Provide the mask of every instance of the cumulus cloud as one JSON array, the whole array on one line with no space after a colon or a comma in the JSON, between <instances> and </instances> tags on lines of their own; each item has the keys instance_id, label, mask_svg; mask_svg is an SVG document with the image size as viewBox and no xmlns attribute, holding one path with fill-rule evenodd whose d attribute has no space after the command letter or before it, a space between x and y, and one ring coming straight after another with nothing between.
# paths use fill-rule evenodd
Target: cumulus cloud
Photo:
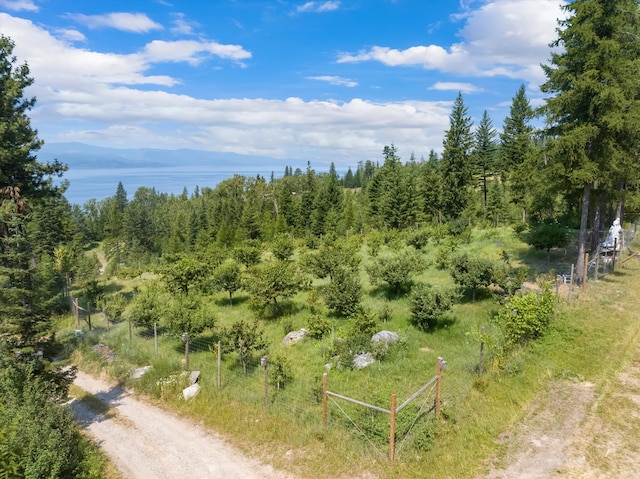
<instances>
[{"instance_id":1,"label":"cumulus cloud","mask_svg":"<svg viewBox=\"0 0 640 479\"><path fill-rule=\"evenodd\" d=\"M483 91L483 89L476 86L470 83L458 82L437 82L429 88L433 90L448 91L459 91L463 93L474 93Z\"/></svg>"},{"instance_id":2,"label":"cumulus cloud","mask_svg":"<svg viewBox=\"0 0 640 479\"><path fill-rule=\"evenodd\" d=\"M164 28L159 24L150 19L146 14L140 13L118 12L114 12L102 15L87 15L76 13L68 13L67 17L90 28L99 28L106 27L128 32L137 33L145 33L154 30L160 30Z\"/></svg>"},{"instance_id":3,"label":"cumulus cloud","mask_svg":"<svg viewBox=\"0 0 640 479\"><path fill-rule=\"evenodd\" d=\"M41 136L48 141L84 141L103 146L190 148L322 161L329 156L338 164L353 164L355 158L379 158L385 145L393 143L401 146L401 156L408 158L413 151L419 159L432 148L439 150L442 143L442 133L448 126L451 103L418 101L376 102L356 98L346 101L305 100L295 97L283 99L245 98L204 99L172 92L170 88L180 82L179 78L163 74L162 70L149 74L152 67L165 62L181 62L198 63L206 54L235 62L251 58L251 53L238 46L202 41L153 41L131 54L102 53L76 47L31 21L0 13L3 32L16 41L15 55L28 62L36 82L28 91L39 99L32 114ZM351 80L335 76L319 76L312 79L351 86Z\"/></svg>"},{"instance_id":4,"label":"cumulus cloud","mask_svg":"<svg viewBox=\"0 0 640 479\"><path fill-rule=\"evenodd\" d=\"M312 12L316 13L320 13L337 10L340 6L340 1L332 0L330 1L321 2L311 1L307 2L297 7L296 11L302 13Z\"/></svg>"},{"instance_id":5,"label":"cumulus cloud","mask_svg":"<svg viewBox=\"0 0 640 479\"><path fill-rule=\"evenodd\" d=\"M486 3L476 10L467 9L464 13L465 23L459 34L463 41L450 45L418 45L403 49L394 48L387 46L377 46L355 53L344 53L339 55L338 63L354 63L368 61L376 61L389 66L419 67L449 73L481 76L504 76L510 78L523 79L530 82L539 82L545 78L539 64L548 61L550 43L555 39L555 30L558 18L563 18L567 14L561 10L562 2L543 0L494 0Z\"/></svg>"},{"instance_id":6,"label":"cumulus cloud","mask_svg":"<svg viewBox=\"0 0 640 479\"><path fill-rule=\"evenodd\" d=\"M169 41L154 40L146 45L144 49L144 54L147 59L152 62L187 62L193 65L196 65L202 62L207 54L219 57L219 58L237 61L248 59L253 55L242 47L238 45L225 45L214 42L209 42L185 40L168 42Z\"/></svg>"},{"instance_id":7,"label":"cumulus cloud","mask_svg":"<svg viewBox=\"0 0 640 479\"><path fill-rule=\"evenodd\" d=\"M322 75L324 76L310 76L306 79L314 80L323 81L333 85L350 87L354 87L358 85L358 82L336 76Z\"/></svg>"},{"instance_id":8,"label":"cumulus cloud","mask_svg":"<svg viewBox=\"0 0 640 479\"><path fill-rule=\"evenodd\" d=\"M33 0L0 0L0 6L8 10L13 11L28 11L35 12L39 11L39 6L35 4Z\"/></svg>"}]
</instances>

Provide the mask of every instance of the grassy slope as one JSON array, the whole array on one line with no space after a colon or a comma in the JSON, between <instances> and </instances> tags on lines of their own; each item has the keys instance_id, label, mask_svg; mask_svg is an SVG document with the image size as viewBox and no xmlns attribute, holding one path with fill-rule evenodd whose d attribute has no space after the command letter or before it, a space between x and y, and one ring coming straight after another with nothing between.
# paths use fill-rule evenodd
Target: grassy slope
<instances>
[{"instance_id":1,"label":"grassy slope","mask_svg":"<svg viewBox=\"0 0 640 479\"><path fill-rule=\"evenodd\" d=\"M189 404L178 399L182 384L159 386L158 380L169 378L181 369L181 343L168 335L160 337L160 359L154 359L153 342L137 333L130 345L126 323L114 327L109 333L100 329L81 341L86 347L101 341L117 350L117 359L109 364L85 347L76 356L86 369L109 369L115 376L126 377L132 367L153 362L153 372L130 385L161 404L197 418L229 437L234 444L265 460L306 477L361 477L365 472L379 477L415 477L434 470L439 477L472 477L483 472L487 456L500 455L499 434L519 420L549 380L560 378L591 381L602 391L609 376L629 362L638 342L640 330L635 318L640 271L635 259L613 274L574 293L574 302L560 305L557 319L548 335L512 361L509 374L488 373L478 382L476 371L480 349L475 337L481 327L488 327L488 317L497 306L490 298L456 305L450 323L431 333L418 332L410 324L407 298L387 300L384 290L371 288L363 275L363 282L369 293L365 302L374 312L389 303L394 317L381 328L400 332L407 346L394 351L388 359L362 371L330 371L330 389L387 408L393 391L401 402L434 375L437 356L445 357L448 363L443 382L444 419L437 425L422 417L404 444L400 439L413 418L411 410L402 417L395 466L389 467L385 458L388 419L339 404L367 435L365 440L332 403L328 430L321 427L320 378L325 370L323 354L329 347L329 341L305 341L289 348L278 345L286 329L305 327L305 309L292 307L286 318L262 322L271 346L270 358L279 353L291 362L295 379L285 391L271 392L268 414L262 407L263 395L262 370L254 367L245 378L231 355L223 359L223 389L215 387L215 357L204 346L190 356L191 369L201 369L203 392ZM528 262L536 272L549 269L539 254L532 254L503 230L478 236L469 249L496 257L505 248L514 259ZM218 324L225 324L251 315L240 293L238 306L224 307L225 296L220 294ZM416 281L447 282L448 274L431 269ZM68 319L62 335L74 328ZM215 335L208 335L204 344L213 344ZM304 294L291 304L304 304ZM123 291L133 286L129 283L121 283ZM344 320L335 320L338 332ZM555 259L566 259L559 252Z\"/></svg>"}]
</instances>

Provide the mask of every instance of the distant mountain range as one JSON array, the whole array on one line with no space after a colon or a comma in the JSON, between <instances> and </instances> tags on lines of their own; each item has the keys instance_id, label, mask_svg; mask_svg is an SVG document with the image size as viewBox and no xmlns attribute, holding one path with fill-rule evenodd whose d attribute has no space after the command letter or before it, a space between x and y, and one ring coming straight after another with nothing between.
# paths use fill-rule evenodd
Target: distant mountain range
<instances>
[{"instance_id":1,"label":"distant mountain range","mask_svg":"<svg viewBox=\"0 0 640 479\"><path fill-rule=\"evenodd\" d=\"M272 168L278 172L286 166L300 167L304 170L301 164L307 165L305 160L284 160L258 156L187 149L168 150L147 148L135 149L122 149L94 146L76 142L66 143L45 143L37 154L39 162L50 162L56 159L65 164L71 169L121 168L156 168L182 165L187 164L191 166L213 166L226 170L262 170ZM325 165L316 165L323 169Z\"/></svg>"}]
</instances>

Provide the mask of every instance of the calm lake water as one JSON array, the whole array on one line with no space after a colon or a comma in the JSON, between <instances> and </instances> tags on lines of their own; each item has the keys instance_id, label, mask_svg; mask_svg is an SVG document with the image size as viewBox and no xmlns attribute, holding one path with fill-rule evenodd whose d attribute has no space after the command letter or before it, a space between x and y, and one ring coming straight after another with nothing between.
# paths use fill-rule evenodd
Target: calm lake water
<instances>
[{"instance_id":1,"label":"calm lake water","mask_svg":"<svg viewBox=\"0 0 640 479\"><path fill-rule=\"evenodd\" d=\"M115 194L119 181L123 184L128 199L132 200L137 189L142 186L156 189L157 193L181 194L186 186L190 196L197 186L201 189L205 187L214 187L220 182L237 174L248 177L259 175L269 178L272 170L259 171L255 169L248 170L222 171L214 167L192 166L168 167L146 168L76 169L70 168L65 174L63 179L68 180L70 185L65 194L69 202L73 204L83 205L91 198L101 200ZM276 177L281 176L284 170L284 166L282 171L273 171Z\"/></svg>"}]
</instances>

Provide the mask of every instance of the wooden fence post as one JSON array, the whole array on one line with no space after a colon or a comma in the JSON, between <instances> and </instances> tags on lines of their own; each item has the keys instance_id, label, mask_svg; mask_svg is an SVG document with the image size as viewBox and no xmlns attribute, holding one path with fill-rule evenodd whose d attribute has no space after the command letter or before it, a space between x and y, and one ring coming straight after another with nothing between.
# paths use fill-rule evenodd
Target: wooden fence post
<instances>
[{"instance_id":1,"label":"wooden fence post","mask_svg":"<svg viewBox=\"0 0 640 479\"><path fill-rule=\"evenodd\" d=\"M395 433L396 411L396 395L394 392L391 397L390 420L389 457L390 464L393 464L394 460L395 446Z\"/></svg>"},{"instance_id":2,"label":"wooden fence post","mask_svg":"<svg viewBox=\"0 0 640 479\"><path fill-rule=\"evenodd\" d=\"M617 238L614 238L614 245L612 261L612 272L615 271L615 266L617 250L617 246L618 242L617 243Z\"/></svg>"},{"instance_id":3,"label":"wooden fence post","mask_svg":"<svg viewBox=\"0 0 640 479\"><path fill-rule=\"evenodd\" d=\"M323 407L323 426L326 427L327 425L327 401L328 379L328 375L329 374L325 373L323 375L323 379L322 383L323 391L322 403Z\"/></svg>"},{"instance_id":4,"label":"wooden fence post","mask_svg":"<svg viewBox=\"0 0 640 479\"><path fill-rule=\"evenodd\" d=\"M90 331L92 330L91 317L91 303L89 302L87 302L87 319L89 330Z\"/></svg>"},{"instance_id":5,"label":"wooden fence post","mask_svg":"<svg viewBox=\"0 0 640 479\"><path fill-rule=\"evenodd\" d=\"M79 309L78 299L79 298L75 298L74 303L75 309L76 327L78 329L80 329Z\"/></svg>"},{"instance_id":6,"label":"wooden fence post","mask_svg":"<svg viewBox=\"0 0 640 479\"><path fill-rule=\"evenodd\" d=\"M585 254L585 263L584 261L585 266L584 283L586 284L588 280L588 274L589 258L589 254L587 251Z\"/></svg>"},{"instance_id":7,"label":"wooden fence post","mask_svg":"<svg viewBox=\"0 0 640 479\"><path fill-rule=\"evenodd\" d=\"M158 343L157 326L157 322L154 322L154 348L155 354L157 357L158 353Z\"/></svg>"}]
</instances>

